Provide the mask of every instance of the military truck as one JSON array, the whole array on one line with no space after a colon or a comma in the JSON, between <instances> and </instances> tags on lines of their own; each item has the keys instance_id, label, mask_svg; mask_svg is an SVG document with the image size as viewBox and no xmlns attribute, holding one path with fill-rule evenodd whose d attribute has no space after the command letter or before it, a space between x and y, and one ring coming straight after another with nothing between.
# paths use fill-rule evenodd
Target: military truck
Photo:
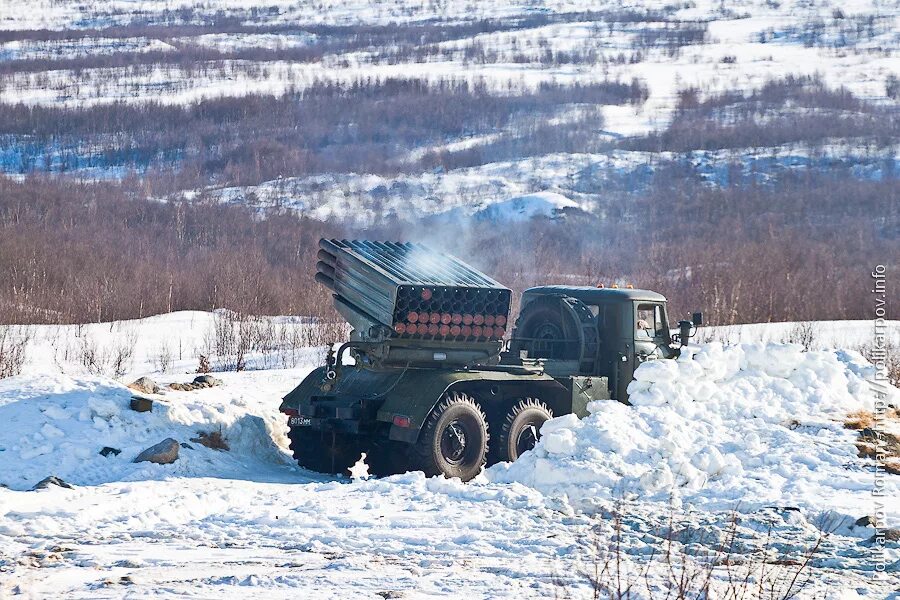
<instances>
[{"instance_id":1,"label":"military truck","mask_svg":"<svg viewBox=\"0 0 900 600\"><path fill-rule=\"evenodd\" d=\"M284 398L279 410L288 416L290 447L299 465L321 472L343 473L365 452L372 473L385 474L415 470L469 481L487 464L515 460L538 442L541 425L553 416L572 413L585 417L588 403L597 400L628 401L628 386L638 365L647 360L675 358L702 321L701 313L679 323L676 335L671 335L664 296L652 291L617 287L540 286L526 290L521 297L519 315L506 342L512 291L454 257L419 244L322 239L315 279L331 291L336 308L352 327L350 338Z\"/></svg>"}]
</instances>

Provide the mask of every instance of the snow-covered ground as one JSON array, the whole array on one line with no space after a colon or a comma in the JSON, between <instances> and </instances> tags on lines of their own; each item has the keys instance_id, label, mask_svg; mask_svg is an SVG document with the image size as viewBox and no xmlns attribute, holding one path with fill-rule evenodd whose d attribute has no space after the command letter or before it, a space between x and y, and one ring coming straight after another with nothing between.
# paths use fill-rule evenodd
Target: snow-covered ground
<instances>
[{"instance_id":1,"label":"snow-covered ground","mask_svg":"<svg viewBox=\"0 0 900 600\"><path fill-rule=\"evenodd\" d=\"M828 84L844 86L863 98L884 99L884 78L898 71L890 50L897 47L898 11L876 0L819 3L746 1L725 5L708 0L664 7L654 2L635 2L627 7L636 13L660 10L668 20L709 20L707 40L674 53L663 47L641 48L642 60L617 62L618 55L636 50L635 41L643 27L666 27L661 21L620 22L621 2L576 2L490 3L474 7L468 2L435 3L425 7L413 2L315 4L284 3L273 12L259 11L257 15L244 14L244 22L273 26L286 23L311 25L325 23L380 25L388 23L421 23L433 18L451 23L461 19L526 17L537 12L566 16L569 21L581 10L609 14L596 22L568 22L480 34L439 44L442 59L394 64L372 64L373 52L368 50L328 56L318 63L267 62L265 68L245 70L248 61L229 61L204 76L179 75L179 68L95 68L19 74L6 80L0 100L45 104L79 105L120 100L135 101L191 102L205 97L251 93L283 93L289 88L300 89L316 80L350 81L360 77L442 78L447 77L482 80L499 91L512 85L533 86L545 81L562 82L641 79L650 85L650 98L638 111L612 106L606 114L609 129L626 135L657 128L666 123L677 99L677 88L694 85L708 90L751 89L777 76L821 73ZM106 11L81 7L73 3L50 2L39 10L28 3L5 1L0 28L25 29L39 25L55 29L127 23L136 17L158 16L170 5L160 2L142 3L140 16L132 3L113 3ZM198 44L224 49L273 46L272 36L253 38L240 34L199 37ZM564 64L545 69L539 58L548 51L567 52L580 49L598 52L600 64ZM493 53L491 64L477 64L463 60L462 47L477 42ZM213 14L218 9L238 12L248 4L220 1L193 5L195 13ZM857 18L865 35L849 36L856 23ZM282 41L283 47L305 42L291 37ZM58 46L47 42L47 55L51 57ZM18 57L13 45L7 55Z\"/></svg>"},{"instance_id":2,"label":"snow-covered ground","mask_svg":"<svg viewBox=\"0 0 900 600\"><path fill-rule=\"evenodd\" d=\"M623 574L637 581L635 597L660 597L669 577L668 564L647 557L667 547L713 556L728 546L736 568L751 568L767 555L770 568L790 580L792 564L818 543L809 571L814 577L800 597L883 598L896 591L900 551L895 541L883 548L869 541L876 530L855 520L880 513L885 525L899 526L900 477L887 475L882 498L871 495L876 483L871 461L857 457L854 432L842 427L847 412L873 407L872 370L852 349L872 340L870 322L816 323L816 351L785 344L796 324L743 325L738 345L702 344L676 362L661 361L640 367L630 407L611 402L596 403L584 421L562 416L546 426L540 446L513 465L497 465L470 484L409 474L368 481L322 476L296 467L286 452L285 425L277 403L322 357L322 348L307 348L291 369L271 369L279 361L256 356L254 371L215 373L223 385L192 391L164 390L149 414L129 410L131 391L122 384L147 373L161 383L190 381L217 315L185 312L114 324L34 328L24 373L0 384L0 594L84 598L139 596L368 598L474 597L593 597L588 575L608 558L607 545L621 531ZM101 349L135 343L128 372L117 380L89 374L75 351L66 358L59 339L88 335ZM140 450L169 436L186 445L172 466L131 462ZM201 433L221 431L231 449L213 450L191 440ZM181 358L161 373L157 356L162 343L183 348ZM27 491L52 473L76 487ZM727 572L720 566L713 576L719 588L727 587ZM119 455L100 456L103 446L121 450ZM898 341L900 323L890 323L891 337ZM877 564L887 564L888 574L876 573Z\"/></svg>"}]
</instances>

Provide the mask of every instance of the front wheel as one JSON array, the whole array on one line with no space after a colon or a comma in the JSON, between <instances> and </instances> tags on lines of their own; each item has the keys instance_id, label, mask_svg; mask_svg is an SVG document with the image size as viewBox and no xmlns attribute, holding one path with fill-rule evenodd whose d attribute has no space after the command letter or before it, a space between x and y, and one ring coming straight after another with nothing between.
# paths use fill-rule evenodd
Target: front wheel
<instances>
[{"instance_id":1,"label":"front wheel","mask_svg":"<svg viewBox=\"0 0 900 600\"><path fill-rule=\"evenodd\" d=\"M499 428L498 439L491 455L491 463L500 462L512 462L516 460L524 453L534 448L540 436L539 432L542 425L554 416L549 407L538 399L534 398L524 398L516 403L505 416L503 423Z\"/></svg>"},{"instance_id":2,"label":"front wheel","mask_svg":"<svg viewBox=\"0 0 900 600\"><path fill-rule=\"evenodd\" d=\"M411 449L411 457L416 466L429 476L442 475L449 477L457 477L464 481L469 481L479 473L485 464L488 448L488 428L485 415L472 397L460 392L449 392L442 397L429 416L417 442Z\"/></svg>"}]
</instances>

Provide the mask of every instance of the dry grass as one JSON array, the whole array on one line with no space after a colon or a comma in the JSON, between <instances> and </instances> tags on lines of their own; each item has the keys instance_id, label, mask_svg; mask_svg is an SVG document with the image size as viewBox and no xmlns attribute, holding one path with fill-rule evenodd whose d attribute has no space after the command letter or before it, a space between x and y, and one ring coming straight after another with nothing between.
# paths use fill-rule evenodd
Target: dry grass
<instances>
[{"instance_id":1,"label":"dry grass","mask_svg":"<svg viewBox=\"0 0 900 600\"><path fill-rule=\"evenodd\" d=\"M900 437L895 433L882 430L878 428L878 422L871 411L861 410L849 413L845 419L844 424L845 428L858 431L856 442L857 453L860 458L876 460L881 459L880 464L884 471L890 474L900 475ZM884 412L883 419L897 423L900 431L900 409L890 408Z\"/></svg>"},{"instance_id":2,"label":"dry grass","mask_svg":"<svg viewBox=\"0 0 900 600\"><path fill-rule=\"evenodd\" d=\"M882 464L884 471L890 474L896 475L900 475L900 459L886 459Z\"/></svg>"},{"instance_id":3,"label":"dry grass","mask_svg":"<svg viewBox=\"0 0 900 600\"><path fill-rule=\"evenodd\" d=\"M198 436L190 440L212 449L228 451L230 447L226 439L223 435L221 430L209 432L198 432Z\"/></svg>"},{"instance_id":4,"label":"dry grass","mask_svg":"<svg viewBox=\"0 0 900 600\"><path fill-rule=\"evenodd\" d=\"M844 428L855 430L860 430L872 427L875 422L873 413L871 411L863 410L858 410L848 414L844 422Z\"/></svg>"},{"instance_id":5,"label":"dry grass","mask_svg":"<svg viewBox=\"0 0 900 600\"><path fill-rule=\"evenodd\" d=\"M882 462L885 466L885 470L896 469L900 464L900 437L891 433L869 429L864 429L859 432L856 443L859 458L863 458L876 459L880 453L883 457ZM887 467L890 463L891 467Z\"/></svg>"}]
</instances>

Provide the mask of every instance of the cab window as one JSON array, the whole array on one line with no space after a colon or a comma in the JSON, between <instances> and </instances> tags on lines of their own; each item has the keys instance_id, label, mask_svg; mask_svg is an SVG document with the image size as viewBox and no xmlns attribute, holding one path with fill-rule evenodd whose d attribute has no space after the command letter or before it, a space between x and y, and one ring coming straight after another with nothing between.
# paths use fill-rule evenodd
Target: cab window
<instances>
[{"instance_id":1,"label":"cab window","mask_svg":"<svg viewBox=\"0 0 900 600\"><path fill-rule=\"evenodd\" d=\"M651 339L663 334L665 326L661 306L656 304L639 304L636 311L635 332L636 339Z\"/></svg>"}]
</instances>

